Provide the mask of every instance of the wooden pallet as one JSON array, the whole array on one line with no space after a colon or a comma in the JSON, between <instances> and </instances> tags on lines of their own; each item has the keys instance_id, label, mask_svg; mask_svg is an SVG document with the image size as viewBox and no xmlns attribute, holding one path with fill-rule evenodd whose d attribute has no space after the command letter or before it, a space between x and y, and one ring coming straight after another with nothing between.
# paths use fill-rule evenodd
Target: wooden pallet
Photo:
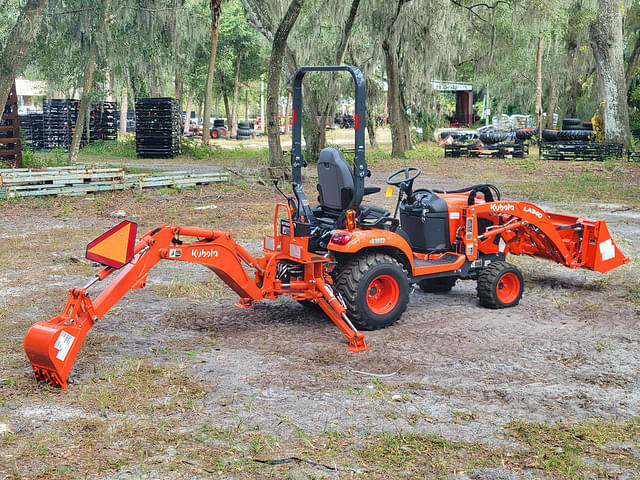
<instances>
[{"instance_id":1,"label":"wooden pallet","mask_svg":"<svg viewBox=\"0 0 640 480\"><path fill-rule=\"evenodd\" d=\"M0 120L0 162L15 167L22 167L22 151L20 135L20 127L17 100L16 87L14 82L11 88L9 96L3 113Z\"/></svg>"},{"instance_id":2,"label":"wooden pallet","mask_svg":"<svg viewBox=\"0 0 640 480\"><path fill-rule=\"evenodd\" d=\"M527 143L502 143L491 145L481 146L478 149L478 144L462 144L454 143L450 145L445 145L445 149L444 154L445 158L475 157L478 158L527 158L529 154L529 148Z\"/></svg>"},{"instance_id":3,"label":"wooden pallet","mask_svg":"<svg viewBox=\"0 0 640 480\"><path fill-rule=\"evenodd\" d=\"M184 188L216 182L228 181L228 177L225 172L197 173L185 171L167 172L143 174L129 174L122 168L66 167L39 170L21 169L10 169L0 170L0 199L53 195L80 196L95 192L134 189L141 190L145 188L166 187Z\"/></svg>"},{"instance_id":4,"label":"wooden pallet","mask_svg":"<svg viewBox=\"0 0 640 480\"><path fill-rule=\"evenodd\" d=\"M566 160L589 161L601 161L612 158L622 158L624 152L622 144L603 144L595 142L585 141L550 142L542 141L540 144L540 158L544 160Z\"/></svg>"}]
</instances>

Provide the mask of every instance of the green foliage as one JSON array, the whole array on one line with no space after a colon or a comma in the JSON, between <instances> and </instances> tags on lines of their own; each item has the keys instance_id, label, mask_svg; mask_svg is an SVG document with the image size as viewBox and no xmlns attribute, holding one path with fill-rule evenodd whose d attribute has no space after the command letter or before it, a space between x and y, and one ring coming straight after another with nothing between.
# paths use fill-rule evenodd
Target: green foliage
<instances>
[{"instance_id":1,"label":"green foliage","mask_svg":"<svg viewBox=\"0 0 640 480\"><path fill-rule=\"evenodd\" d=\"M65 149L57 148L49 152L33 152L29 150L23 151L23 166L26 168L32 168L36 169L48 167L69 166L69 155L63 150Z\"/></svg>"},{"instance_id":2,"label":"green foliage","mask_svg":"<svg viewBox=\"0 0 640 480\"><path fill-rule=\"evenodd\" d=\"M116 141L97 141L89 145L82 147L81 152L85 155L91 155L124 158L136 158L136 152L135 137L125 137L119 139Z\"/></svg>"},{"instance_id":3,"label":"green foliage","mask_svg":"<svg viewBox=\"0 0 640 480\"><path fill-rule=\"evenodd\" d=\"M182 151L183 155L193 157L199 159L207 159L213 157L213 151L211 147L204 145L200 142L192 139L185 138L182 143Z\"/></svg>"}]
</instances>

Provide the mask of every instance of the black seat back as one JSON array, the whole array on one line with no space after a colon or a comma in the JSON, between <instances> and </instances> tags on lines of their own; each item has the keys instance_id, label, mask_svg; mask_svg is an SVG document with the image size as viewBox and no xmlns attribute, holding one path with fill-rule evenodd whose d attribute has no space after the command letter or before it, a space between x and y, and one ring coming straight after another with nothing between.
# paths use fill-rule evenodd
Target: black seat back
<instances>
[{"instance_id":1,"label":"black seat back","mask_svg":"<svg viewBox=\"0 0 640 480\"><path fill-rule=\"evenodd\" d=\"M337 211L344 211L351 205L354 194L354 182L350 167L343 157L342 153L338 150L334 148L324 148L320 154L317 167L318 175L318 182L319 202L322 207Z\"/></svg>"}]
</instances>

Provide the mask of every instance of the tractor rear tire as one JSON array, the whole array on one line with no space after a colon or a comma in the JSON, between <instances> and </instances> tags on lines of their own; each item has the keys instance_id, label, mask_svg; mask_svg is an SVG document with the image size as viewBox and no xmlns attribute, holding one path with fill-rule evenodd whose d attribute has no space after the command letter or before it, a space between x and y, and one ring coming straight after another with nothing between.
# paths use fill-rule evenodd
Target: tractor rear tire
<instances>
[{"instance_id":1,"label":"tractor rear tire","mask_svg":"<svg viewBox=\"0 0 640 480\"><path fill-rule=\"evenodd\" d=\"M395 323L406 309L409 299L409 291L408 274L402 265L394 258L388 255L380 253L368 253L358 256L349 261L341 270L336 279L335 287L344 299L350 319L358 329L367 330L375 330L387 327Z\"/></svg>"},{"instance_id":2,"label":"tractor rear tire","mask_svg":"<svg viewBox=\"0 0 640 480\"><path fill-rule=\"evenodd\" d=\"M522 296L524 289L524 280L522 275L518 268L511 264L501 261L496 261L484 268L480 273L477 282L477 294L481 305L488 308L497 309L512 307L518 304Z\"/></svg>"},{"instance_id":3,"label":"tractor rear tire","mask_svg":"<svg viewBox=\"0 0 640 480\"><path fill-rule=\"evenodd\" d=\"M449 292L453 287L457 281L457 277L439 277L441 278L427 279L423 280L419 282L419 285L422 290L427 293L440 293Z\"/></svg>"}]
</instances>

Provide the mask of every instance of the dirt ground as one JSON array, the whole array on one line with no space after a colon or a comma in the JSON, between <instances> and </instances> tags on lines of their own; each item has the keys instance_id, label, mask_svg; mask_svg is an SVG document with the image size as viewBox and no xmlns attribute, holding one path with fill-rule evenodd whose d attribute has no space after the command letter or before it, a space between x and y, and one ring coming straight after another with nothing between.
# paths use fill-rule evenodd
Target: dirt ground
<instances>
[{"instance_id":1,"label":"dirt ground","mask_svg":"<svg viewBox=\"0 0 640 480\"><path fill-rule=\"evenodd\" d=\"M617 243L632 262L606 275L588 271L575 271L535 258L511 258L525 273L526 290L519 307L498 311L480 308L472 281L459 282L449 294L428 294L416 289L400 322L390 328L365 334L371 349L355 355L344 348L344 337L330 321L287 298L260 302L248 311L234 307L234 294L207 270L195 265L163 263L150 273L147 288L130 292L91 330L78 357L67 391L36 383L21 343L31 323L56 316L63 307L68 287L81 286L97 269L82 258L86 243L121 220L113 213L123 209L142 233L163 222L229 230L252 254L261 254L261 237L272 229L273 204L281 199L273 188L243 180L178 192L165 189L135 193L102 194L86 198L46 198L4 202L0 207L0 479L89 478L93 479L218 478L360 479L413 478L498 479L570 478L639 478L640 458L640 199L640 167L627 165L532 163L501 160L413 160L405 162L423 167L420 186L450 189L489 180L504 188L504 198L534 201L547 210L605 219ZM398 163L374 161L369 185L383 185L385 177ZM572 193L572 174L596 180ZM392 208L394 200L379 193L369 201ZM584 190L612 191L607 200ZM203 163L199 169L217 168Z\"/></svg>"}]
</instances>

